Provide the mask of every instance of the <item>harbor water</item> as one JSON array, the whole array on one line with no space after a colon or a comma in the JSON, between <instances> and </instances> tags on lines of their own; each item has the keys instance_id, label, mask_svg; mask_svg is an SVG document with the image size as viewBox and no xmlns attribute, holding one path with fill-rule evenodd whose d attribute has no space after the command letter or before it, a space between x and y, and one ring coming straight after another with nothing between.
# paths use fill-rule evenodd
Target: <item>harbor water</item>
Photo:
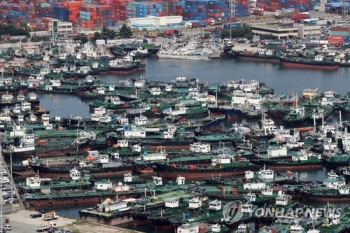
<instances>
[{"instance_id":1,"label":"harbor water","mask_svg":"<svg viewBox=\"0 0 350 233\"><path fill-rule=\"evenodd\" d=\"M144 61L146 65L146 71L123 75L98 75L102 82L114 83L129 79L137 79L141 76L148 80L155 81L171 81L180 76L190 78L198 78L200 82L208 85L221 84L230 80L256 80L264 83L275 90L275 94L285 94L298 93L300 96L304 88L319 88L322 93L330 90L343 95L350 91L350 71L346 68L340 68L336 71L305 70L293 69L284 69L278 64L274 64L258 63L234 60L189 61L187 60L161 60L153 58L149 58ZM48 94L37 94L40 99L40 104L43 109L50 111L51 117L58 115L65 117L77 116L86 117L90 115L88 105L89 101L81 101L79 97L72 95ZM326 176L327 170L324 168L319 170L301 171L298 173L298 177L303 180L313 180L322 181ZM85 206L74 206L55 210L58 214L78 218L78 211L87 207ZM154 232L149 227L134 228L132 223L125 226L131 229L149 232ZM226 120L224 127L227 128L234 122ZM335 116L332 121L339 119Z\"/></svg>"}]
</instances>

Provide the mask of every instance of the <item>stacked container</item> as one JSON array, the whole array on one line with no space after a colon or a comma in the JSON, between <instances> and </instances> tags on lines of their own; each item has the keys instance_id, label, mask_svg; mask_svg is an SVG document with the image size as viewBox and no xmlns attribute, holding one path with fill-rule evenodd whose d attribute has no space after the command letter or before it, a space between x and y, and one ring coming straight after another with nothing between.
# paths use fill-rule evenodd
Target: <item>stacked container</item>
<instances>
[{"instance_id":1,"label":"stacked container","mask_svg":"<svg viewBox=\"0 0 350 233\"><path fill-rule=\"evenodd\" d=\"M148 16L146 15L155 16L165 16L169 13L167 11L167 7L166 7L163 12L163 3L147 2L130 2L126 8L126 17L129 18L140 18ZM164 4L165 7L167 5L165 4Z\"/></svg>"},{"instance_id":2,"label":"stacked container","mask_svg":"<svg viewBox=\"0 0 350 233\"><path fill-rule=\"evenodd\" d=\"M212 0L206 1L190 0L186 0L182 15L184 20L188 20L192 21L197 20L202 21L207 19L208 18L212 18L216 20L221 19L227 19L229 16L228 12L228 8L224 1L222 0Z\"/></svg>"},{"instance_id":3,"label":"stacked container","mask_svg":"<svg viewBox=\"0 0 350 233\"><path fill-rule=\"evenodd\" d=\"M344 41L345 37L347 38L350 34L350 27L331 27L330 30L329 37L328 35L328 40L330 44L342 44Z\"/></svg>"},{"instance_id":4,"label":"stacked container","mask_svg":"<svg viewBox=\"0 0 350 233\"><path fill-rule=\"evenodd\" d=\"M95 27L106 27L117 26L118 18L115 14L114 8L110 6L104 5L98 6L100 5L85 4L87 5L81 5L79 9L79 26L83 27L84 28L89 28L91 29Z\"/></svg>"},{"instance_id":5,"label":"stacked container","mask_svg":"<svg viewBox=\"0 0 350 233\"><path fill-rule=\"evenodd\" d=\"M229 16L229 5L223 1L218 0L214 1L212 0L208 2L208 7L207 5L208 11L208 13L206 18L211 18L216 20L227 19Z\"/></svg>"},{"instance_id":6,"label":"stacked container","mask_svg":"<svg viewBox=\"0 0 350 233\"><path fill-rule=\"evenodd\" d=\"M300 11L301 12L306 12L312 10L314 10L315 6L315 5L314 1L319 1L321 0L257 0L257 7L262 8L264 8L265 11L274 12L277 10L281 10L289 8L293 8L296 12Z\"/></svg>"},{"instance_id":7,"label":"stacked container","mask_svg":"<svg viewBox=\"0 0 350 233\"><path fill-rule=\"evenodd\" d=\"M124 21L125 20L127 19L126 14L126 8L130 2L132 2L135 0L113 0L114 3L111 5L114 6L116 10L114 11L118 12L119 16L119 19Z\"/></svg>"},{"instance_id":8,"label":"stacked container","mask_svg":"<svg viewBox=\"0 0 350 233\"><path fill-rule=\"evenodd\" d=\"M10 21L14 23L25 22L29 23L33 23L35 18L35 13L34 6L32 5L28 5L10 4L1 4L0 14L3 18L7 16Z\"/></svg>"},{"instance_id":9,"label":"stacked container","mask_svg":"<svg viewBox=\"0 0 350 233\"><path fill-rule=\"evenodd\" d=\"M239 18L244 17L249 17L250 15L249 4L248 0L236 0L235 8L235 17Z\"/></svg>"},{"instance_id":10,"label":"stacked container","mask_svg":"<svg viewBox=\"0 0 350 233\"><path fill-rule=\"evenodd\" d=\"M67 8L68 12L68 20L74 24L77 24L77 20L79 16L79 7L84 4L87 4L83 1L77 1L73 2L66 2L62 3L62 6L65 6Z\"/></svg>"},{"instance_id":11,"label":"stacked container","mask_svg":"<svg viewBox=\"0 0 350 233\"><path fill-rule=\"evenodd\" d=\"M68 11L66 7L62 6L56 6L54 7L53 8L54 18L59 20L62 21L68 21Z\"/></svg>"},{"instance_id":12,"label":"stacked container","mask_svg":"<svg viewBox=\"0 0 350 233\"><path fill-rule=\"evenodd\" d=\"M185 1L183 0L166 0L164 1L168 3L168 14L171 15L182 15L182 10L183 10L185 5Z\"/></svg>"},{"instance_id":13,"label":"stacked container","mask_svg":"<svg viewBox=\"0 0 350 233\"><path fill-rule=\"evenodd\" d=\"M53 11L53 6L52 8L51 4L45 3L35 2L34 6L35 10L35 17L37 18L48 17L52 17L54 16Z\"/></svg>"}]
</instances>

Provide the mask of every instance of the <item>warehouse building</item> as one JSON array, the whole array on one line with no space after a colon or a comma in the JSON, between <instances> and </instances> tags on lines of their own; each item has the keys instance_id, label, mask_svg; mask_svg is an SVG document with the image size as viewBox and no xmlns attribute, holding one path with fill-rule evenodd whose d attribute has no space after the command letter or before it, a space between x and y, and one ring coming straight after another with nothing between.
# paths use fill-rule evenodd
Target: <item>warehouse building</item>
<instances>
[{"instance_id":1,"label":"warehouse building","mask_svg":"<svg viewBox=\"0 0 350 233\"><path fill-rule=\"evenodd\" d=\"M128 18L126 22L127 26L134 28L143 28L150 29L159 28L163 28L167 27L168 28L173 26L180 25L183 19L182 16L168 16L160 17L150 16L146 16L148 17L140 18Z\"/></svg>"}]
</instances>

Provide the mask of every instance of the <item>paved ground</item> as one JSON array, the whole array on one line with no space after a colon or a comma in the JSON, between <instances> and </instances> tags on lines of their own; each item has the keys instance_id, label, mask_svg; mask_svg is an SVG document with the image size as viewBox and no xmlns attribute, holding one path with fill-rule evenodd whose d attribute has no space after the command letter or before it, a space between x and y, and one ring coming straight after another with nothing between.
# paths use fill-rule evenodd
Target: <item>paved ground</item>
<instances>
[{"instance_id":1,"label":"paved ground","mask_svg":"<svg viewBox=\"0 0 350 233\"><path fill-rule=\"evenodd\" d=\"M56 223L57 227L72 231L72 232L77 233L126 233L135 232L135 231L119 228L89 223L84 221L67 218L62 218L62 217L57 220L51 221ZM9 218L9 223L12 227L12 233L25 233L36 232L36 227L45 225L49 223L48 221L43 221L42 218L31 218L30 214L35 212L23 210L6 216L4 217Z\"/></svg>"}]
</instances>

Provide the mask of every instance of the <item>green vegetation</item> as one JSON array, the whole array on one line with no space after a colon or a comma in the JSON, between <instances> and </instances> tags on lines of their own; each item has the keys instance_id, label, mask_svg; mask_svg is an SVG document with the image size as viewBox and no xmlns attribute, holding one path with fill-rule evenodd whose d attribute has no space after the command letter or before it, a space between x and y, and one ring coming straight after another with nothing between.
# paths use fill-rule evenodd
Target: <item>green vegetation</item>
<instances>
[{"instance_id":1,"label":"green vegetation","mask_svg":"<svg viewBox=\"0 0 350 233\"><path fill-rule=\"evenodd\" d=\"M206 39L210 38L210 33L204 33L203 37Z\"/></svg>"},{"instance_id":2,"label":"green vegetation","mask_svg":"<svg viewBox=\"0 0 350 233\"><path fill-rule=\"evenodd\" d=\"M102 32L95 32L94 34L94 38L93 36L92 41L95 41L101 39L105 40L109 39L113 39L117 37L117 32L113 30L106 27L103 27L101 31Z\"/></svg>"},{"instance_id":3,"label":"green vegetation","mask_svg":"<svg viewBox=\"0 0 350 233\"><path fill-rule=\"evenodd\" d=\"M231 29L231 34L232 38L243 38L243 37L248 39L252 39L253 37L252 30L250 26L246 25L245 25L241 28L237 28ZM225 29L221 31L221 38L229 38L230 36L230 31Z\"/></svg>"},{"instance_id":4,"label":"green vegetation","mask_svg":"<svg viewBox=\"0 0 350 233\"><path fill-rule=\"evenodd\" d=\"M46 41L50 41L50 36L41 36L33 35L31 38L31 42L37 42Z\"/></svg>"},{"instance_id":5,"label":"green vegetation","mask_svg":"<svg viewBox=\"0 0 350 233\"><path fill-rule=\"evenodd\" d=\"M123 24L119 31L119 36L122 38L128 38L132 37L133 34L130 27L127 27L126 24Z\"/></svg>"},{"instance_id":6,"label":"green vegetation","mask_svg":"<svg viewBox=\"0 0 350 233\"><path fill-rule=\"evenodd\" d=\"M88 41L88 36L87 35L82 33L83 34L80 34L74 38L74 40L79 41L80 41L81 44L84 44L88 42L89 40Z\"/></svg>"},{"instance_id":7,"label":"green vegetation","mask_svg":"<svg viewBox=\"0 0 350 233\"><path fill-rule=\"evenodd\" d=\"M17 26L16 26L13 24L2 24L4 25L0 25L0 35L7 35L16 36L25 35L26 37L30 37L30 35L26 27L24 27L20 24Z\"/></svg>"}]
</instances>

